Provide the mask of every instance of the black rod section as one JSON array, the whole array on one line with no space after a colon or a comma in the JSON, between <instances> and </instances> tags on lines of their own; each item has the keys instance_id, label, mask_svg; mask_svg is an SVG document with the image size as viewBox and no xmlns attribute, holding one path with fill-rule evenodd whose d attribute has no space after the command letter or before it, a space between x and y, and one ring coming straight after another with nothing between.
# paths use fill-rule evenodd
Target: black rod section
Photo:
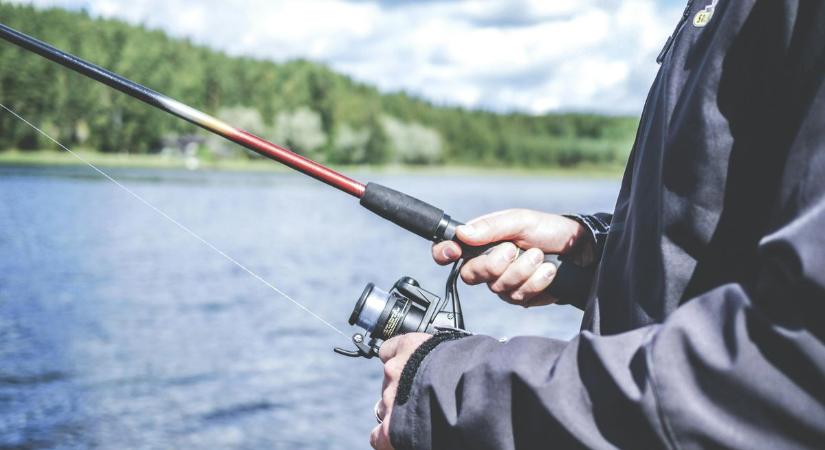
<instances>
[{"instance_id":1,"label":"black rod section","mask_svg":"<svg viewBox=\"0 0 825 450\"><path fill-rule=\"evenodd\" d=\"M161 94L105 69L62 51L30 36L19 32L5 25L0 22L0 37L14 44L102 83L153 106L166 110L165 106L156 100Z\"/></svg>"}]
</instances>

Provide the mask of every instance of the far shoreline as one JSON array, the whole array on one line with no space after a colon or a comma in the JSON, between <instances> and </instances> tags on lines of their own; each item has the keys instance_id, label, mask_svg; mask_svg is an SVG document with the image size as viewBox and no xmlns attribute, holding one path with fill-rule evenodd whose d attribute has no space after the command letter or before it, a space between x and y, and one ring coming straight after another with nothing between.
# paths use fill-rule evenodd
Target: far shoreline
<instances>
[{"instance_id":1,"label":"far shoreline","mask_svg":"<svg viewBox=\"0 0 825 450\"><path fill-rule=\"evenodd\" d=\"M517 166L499 167L488 165L473 166L461 165L418 166L410 165L333 165L329 167L345 173L352 173L412 175L470 175L545 176L580 178L615 179L621 178L624 166L595 165L585 164L568 167L521 167ZM114 153L110 154L90 151L75 151L84 159L97 166L110 168L209 171L255 172L292 172L290 168L266 159L228 159L211 161L195 160L163 155L155 155ZM68 152L56 150L39 150L29 151L8 150L0 152L0 166L81 166L86 165Z\"/></svg>"}]
</instances>

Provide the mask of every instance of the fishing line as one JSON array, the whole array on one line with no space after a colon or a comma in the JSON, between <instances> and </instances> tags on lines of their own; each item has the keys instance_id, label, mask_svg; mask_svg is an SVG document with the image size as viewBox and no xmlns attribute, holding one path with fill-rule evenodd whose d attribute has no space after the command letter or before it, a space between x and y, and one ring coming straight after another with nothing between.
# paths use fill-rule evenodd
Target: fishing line
<instances>
[{"instance_id":1,"label":"fishing line","mask_svg":"<svg viewBox=\"0 0 825 450\"><path fill-rule=\"evenodd\" d=\"M262 283L273 291L280 295L342 336L349 340L349 336L319 315L309 309L244 265L183 224L170 216L165 212L138 194L121 183L101 169L64 145L5 105L0 103L2 108L54 143L80 161L113 183L125 192L157 213L194 238L230 262Z\"/></svg>"}]
</instances>

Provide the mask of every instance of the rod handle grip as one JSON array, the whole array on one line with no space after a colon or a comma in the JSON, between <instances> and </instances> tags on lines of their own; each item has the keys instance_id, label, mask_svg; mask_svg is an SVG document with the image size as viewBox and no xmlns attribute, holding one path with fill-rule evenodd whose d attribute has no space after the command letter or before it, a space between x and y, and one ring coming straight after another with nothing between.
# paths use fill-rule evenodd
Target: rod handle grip
<instances>
[{"instance_id":1,"label":"rod handle grip","mask_svg":"<svg viewBox=\"0 0 825 450\"><path fill-rule=\"evenodd\" d=\"M416 198L376 183L369 182L365 187L364 193L360 199L360 204L367 209L385 219L390 221L407 230L424 238L435 242L443 240L444 230L440 229L441 225L449 223L450 218L440 209Z\"/></svg>"}]
</instances>

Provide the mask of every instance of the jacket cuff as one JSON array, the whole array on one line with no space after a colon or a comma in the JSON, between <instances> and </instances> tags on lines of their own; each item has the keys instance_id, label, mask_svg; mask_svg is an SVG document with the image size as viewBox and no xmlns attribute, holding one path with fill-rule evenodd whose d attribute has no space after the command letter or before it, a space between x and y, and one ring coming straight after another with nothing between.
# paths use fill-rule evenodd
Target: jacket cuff
<instances>
[{"instance_id":1,"label":"jacket cuff","mask_svg":"<svg viewBox=\"0 0 825 450\"><path fill-rule=\"evenodd\" d=\"M402 371L395 399L395 405L403 405L408 401L414 380L419 368L425 357L441 343L459 339L470 335L466 332L455 330L448 330L439 332L419 346L410 357Z\"/></svg>"}]
</instances>

